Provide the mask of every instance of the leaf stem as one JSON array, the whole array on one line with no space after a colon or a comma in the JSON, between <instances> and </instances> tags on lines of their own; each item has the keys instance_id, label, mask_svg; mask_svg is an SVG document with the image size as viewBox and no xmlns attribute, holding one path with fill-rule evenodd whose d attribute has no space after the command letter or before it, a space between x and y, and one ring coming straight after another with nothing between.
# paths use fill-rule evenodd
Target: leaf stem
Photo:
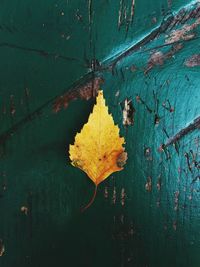
<instances>
[{"instance_id":1,"label":"leaf stem","mask_svg":"<svg viewBox=\"0 0 200 267\"><path fill-rule=\"evenodd\" d=\"M91 206L95 199L97 191L98 185L95 184L95 189L92 197L90 201L86 206L81 209L81 212L83 212Z\"/></svg>"}]
</instances>

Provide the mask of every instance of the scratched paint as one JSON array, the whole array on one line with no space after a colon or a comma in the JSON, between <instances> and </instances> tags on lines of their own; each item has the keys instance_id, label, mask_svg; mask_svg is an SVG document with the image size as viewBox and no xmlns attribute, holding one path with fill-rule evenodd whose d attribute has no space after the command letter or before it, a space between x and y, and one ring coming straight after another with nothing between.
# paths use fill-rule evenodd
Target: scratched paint
<instances>
[{"instance_id":1,"label":"scratched paint","mask_svg":"<svg viewBox=\"0 0 200 267\"><path fill-rule=\"evenodd\" d=\"M35 4L30 1L13 1L12 8L7 1L1 3L0 33L2 41L0 48L1 55L0 116L1 125L0 134L0 214L2 214L0 222L0 263L2 267L19 266L54 266L61 265L97 267L102 266L136 266L140 267L199 266L199 196L200 190L199 161L199 122L200 110L198 49L199 51L199 3L187 1L116 1L112 0L98 1L53 1L48 0ZM84 175L70 167L67 150L75 135L86 121L94 103L94 96L99 85L104 91L109 108L125 139L129 157L124 172L115 174L99 188L99 193L93 207L83 215L79 213L80 207L85 201L86 192L94 189Z\"/></svg>"}]
</instances>

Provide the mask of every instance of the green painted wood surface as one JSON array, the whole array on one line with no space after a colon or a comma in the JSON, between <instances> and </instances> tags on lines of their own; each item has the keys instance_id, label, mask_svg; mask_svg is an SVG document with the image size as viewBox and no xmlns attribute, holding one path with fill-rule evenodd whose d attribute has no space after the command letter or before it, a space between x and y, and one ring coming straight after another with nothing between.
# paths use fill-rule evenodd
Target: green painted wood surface
<instances>
[{"instance_id":1,"label":"green painted wood surface","mask_svg":"<svg viewBox=\"0 0 200 267\"><path fill-rule=\"evenodd\" d=\"M189 1L144 0L136 1L133 22L127 29L127 23L118 27L120 3L127 7L127 14L130 14L131 1L109 0L77 1L31 1L13 0L0 2L0 74L0 132L1 136L0 179L0 237L5 247L5 253L0 259L0 267L81 266L94 267L131 266L144 267L200 267L199 169L192 162L192 150L199 163L199 130L194 131L180 140L178 151L170 145L166 153L160 153L158 149L167 139L164 129L171 137L200 115L200 106L199 67L190 68L184 65L185 60L199 52L199 27L194 29L196 37L189 41L180 40L183 48L165 61L161 66L155 66L145 76L144 71L148 63L149 58L154 51L169 52L173 46L169 45L162 47L168 33L182 26L180 22L168 28L153 40L141 45L141 49L135 51L124 57L112 68L107 68L122 53L147 35L172 15L176 15L183 6L187 12L198 7ZM101 75L105 81L102 86L108 106L121 130L121 135L125 136L129 159L124 171L115 174L100 185L96 199L91 208L82 214L79 209L88 202L94 189L92 184L84 173L70 165L68 155L69 144L73 142L76 132L80 130L91 112L94 100L78 100L71 102L68 108L56 114L52 111L53 100L73 87L75 81L77 85L82 77L87 80L90 74ZM134 115L134 125L125 130L122 124L122 112L120 104L126 97L130 97L136 111ZM96 58L103 68L91 73L90 62ZM171 113L162 105L168 101L175 110ZM189 18L182 24L194 24L195 18ZM24 121L22 120L37 110L41 111ZM12 130L7 139L2 138L8 129ZM154 123L156 113L160 119L158 126ZM152 190L147 190L147 183L152 180ZM188 164L185 152L190 156L191 170ZM24 206L28 208L27 216L20 208ZM148 147L151 154L144 153ZM139 101L138 95L145 103Z\"/></svg>"}]
</instances>

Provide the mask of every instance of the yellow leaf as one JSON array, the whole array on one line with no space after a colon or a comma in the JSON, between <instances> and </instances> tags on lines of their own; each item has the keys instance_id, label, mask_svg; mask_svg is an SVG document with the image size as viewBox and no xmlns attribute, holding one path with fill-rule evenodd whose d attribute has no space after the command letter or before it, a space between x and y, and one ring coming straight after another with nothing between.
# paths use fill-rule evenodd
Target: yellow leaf
<instances>
[{"instance_id":1,"label":"yellow leaf","mask_svg":"<svg viewBox=\"0 0 200 267\"><path fill-rule=\"evenodd\" d=\"M122 170L127 158L127 154L123 146L125 142L124 138L119 136L119 129L117 125L115 125L111 114L108 113L108 108L105 104L105 100L103 96L103 91L99 91L96 100L96 105L94 105L93 111L90 115L87 123L83 127L80 133L75 136L75 141L74 145L70 145L69 153L72 165L79 168L84 171L93 182L96 186L104 180L110 175L114 172Z\"/></svg>"}]
</instances>

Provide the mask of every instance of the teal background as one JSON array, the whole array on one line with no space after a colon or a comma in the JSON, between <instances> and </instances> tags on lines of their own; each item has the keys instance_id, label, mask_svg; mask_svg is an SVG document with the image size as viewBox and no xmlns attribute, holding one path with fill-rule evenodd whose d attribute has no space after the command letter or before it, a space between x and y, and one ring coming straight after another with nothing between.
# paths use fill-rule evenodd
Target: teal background
<instances>
[{"instance_id":1,"label":"teal background","mask_svg":"<svg viewBox=\"0 0 200 267\"><path fill-rule=\"evenodd\" d=\"M91 14L89 14L89 0L35 1L12 0L12 2L1 0L0 8L0 137L10 128L12 133L6 140L2 139L0 147L0 237L5 247L5 253L0 259L0 267L42 267L46 266L129 267L196 267L200 266L200 232L199 179L192 182L199 174L199 170L193 166L190 172L184 153L188 152L192 163L190 149L196 154L196 159L199 163L199 129L180 139L178 153L172 145L168 149L171 158L167 159L166 154L158 151L159 146L167 140L164 128L171 137L200 115L200 106L199 67L189 68L184 65L185 60L194 54L199 53L199 38L181 42L184 48L160 66L156 66L145 76L144 71L153 48L164 44L166 32L119 61L113 72L103 68L93 73L89 64L95 57L103 66L107 66L121 53L144 37L161 24L164 18L177 13L179 9L187 5L188 10L194 8L193 2L184 0L143 0L135 1L135 12L132 24L117 26L121 0L91 0ZM99 186L97 196L92 206L84 213L80 213L80 208L88 203L94 189L93 185L84 173L70 165L68 155L69 144L73 143L75 135L87 121L95 100L78 100L71 102L68 108L56 114L52 111L53 100L64 92L73 89L73 84L95 73L102 76L105 81L102 87L107 104L126 141L126 149L128 153L128 162L123 171L115 173ZM122 124L122 111L119 103L127 97L131 98L135 109L134 124L126 130ZM176 111L170 113L161 105L168 100ZM138 94L153 112L151 113L135 99ZM145 187L149 176L152 180L152 191L147 191ZM158 125L154 125L155 109L161 119ZM122 1L130 14L131 1ZM38 109L40 113L34 113L34 119L22 120ZM21 212L22 205L28 207L28 215ZM145 150L148 146L151 150L150 155L146 157ZM160 49L163 53L169 50L171 46L167 46ZM129 70L132 65L138 66L136 71ZM177 23L172 30L181 27L181 23ZM124 191L126 196L124 206L122 196ZM194 31L199 37L199 27ZM14 127L22 121L19 128ZM185 22L191 24L194 19ZM160 182L161 189L157 190Z\"/></svg>"}]
</instances>

